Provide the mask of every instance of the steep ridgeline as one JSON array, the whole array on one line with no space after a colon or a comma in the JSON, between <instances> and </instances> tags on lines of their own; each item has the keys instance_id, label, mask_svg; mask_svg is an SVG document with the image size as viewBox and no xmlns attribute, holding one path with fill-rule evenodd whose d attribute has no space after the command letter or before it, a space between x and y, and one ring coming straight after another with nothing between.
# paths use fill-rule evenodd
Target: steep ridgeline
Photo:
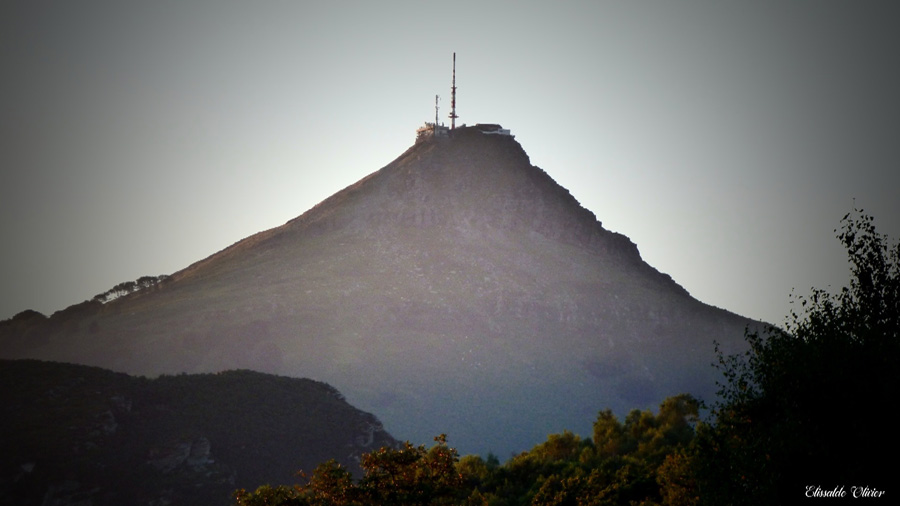
<instances>
[{"instance_id":1,"label":"steep ridgeline","mask_svg":"<svg viewBox=\"0 0 900 506\"><path fill-rule=\"evenodd\" d=\"M0 400L5 409L0 421L0 504L90 504L97 505L144 504L189 504L198 506L227 504L235 488L253 489L267 483L294 483L296 470L312 471L320 462L333 458L359 473L359 456L383 446L394 446L399 443L384 431L376 418L349 405L335 388L319 382L236 370L215 374L163 376L151 380L87 366L47 362L0 360Z\"/></svg>"},{"instance_id":2,"label":"steep ridgeline","mask_svg":"<svg viewBox=\"0 0 900 506\"><path fill-rule=\"evenodd\" d=\"M5 323L3 356L38 358L95 365L141 375L243 368L325 381L343 391L351 403L378 415L392 434L422 444L445 432L462 453L493 452L503 457L531 447L550 433L567 429L587 435L598 410L610 408L619 413L656 406L664 397L686 391L710 400L715 390L714 339L728 352L741 348L747 319L696 301L672 279L643 262L635 245L625 236L605 230L594 216L531 161L513 137L482 134L473 128L461 128L450 138L418 143L387 166L343 190L283 226L256 234L175 274L148 291L134 293L104 304L86 303L48 318L30 313Z\"/></svg>"}]
</instances>

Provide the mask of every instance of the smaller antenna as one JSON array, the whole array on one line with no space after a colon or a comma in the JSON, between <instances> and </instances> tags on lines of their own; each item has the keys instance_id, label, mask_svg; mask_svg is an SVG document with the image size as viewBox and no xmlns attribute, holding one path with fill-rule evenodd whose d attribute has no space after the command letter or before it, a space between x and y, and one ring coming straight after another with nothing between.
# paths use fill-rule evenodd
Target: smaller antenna
<instances>
[{"instance_id":1,"label":"smaller antenna","mask_svg":"<svg viewBox=\"0 0 900 506\"><path fill-rule=\"evenodd\" d=\"M438 103L439 99L439 95L435 95L435 122L434 124L436 128L438 124L438 123L439 113L438 115L439 108Z\"/></svg>"}]
</instances>

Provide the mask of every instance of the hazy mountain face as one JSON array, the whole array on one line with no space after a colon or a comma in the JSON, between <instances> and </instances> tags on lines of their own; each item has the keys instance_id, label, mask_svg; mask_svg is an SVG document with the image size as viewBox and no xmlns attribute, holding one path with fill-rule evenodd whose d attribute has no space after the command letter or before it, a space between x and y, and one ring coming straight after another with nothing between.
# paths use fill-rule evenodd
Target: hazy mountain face
<instances>
[{"instance_id":1,"label":"hazy mountain face","mask_svg":"<svg viewBox=\"0 0 900 506\"><path fill-rule=\"evenodd\" d=\"M588 436L597 411L609 407L619 413L656 406L665 397L686 391L710 400L715 390L714 339L730 352L743 346L744 318L699 303L671 279L645 264L629 238L603 229L599 221L542 170L531 165L521 146L509 136L484 135L473 128L462 128L451 138L418 143L389 165L340 192L285 225L248 238L177 273L157 286L105 304L88 304L45 320L29 315L28 323L6 324L4 357L30 357L97 365L135 374L212 372L235 367L308 378L334 384L354 406L375 413L393 436L422 444L441 432L463 453L491 451L504 458L543 440L548 433L568 429Z\"/></svg>"}]
</instances>

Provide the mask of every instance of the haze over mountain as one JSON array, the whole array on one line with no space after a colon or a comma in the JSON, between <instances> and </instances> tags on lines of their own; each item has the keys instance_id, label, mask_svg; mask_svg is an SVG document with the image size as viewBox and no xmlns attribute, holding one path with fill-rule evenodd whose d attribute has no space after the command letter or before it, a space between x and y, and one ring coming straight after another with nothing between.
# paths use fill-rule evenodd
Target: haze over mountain
<instances>
[{"instance_id":1,"label":"haze over mountain","mask_svg":"<svg viewBox=\"0 0 900 506\"><path fill-rule=\"evenodd\" d=\"M510 136L483 134L477 127L457 128L452 137L417 143L390 164L341 191L282 226L253 235L174 274L158 285L106 303L88 302L48 318L28 312L2 324L2 358L35 358L99 366L131 374L194 373L240 368L313 379L335 385L351 404L376 415L393 436L423 444L442 432L461 453L496 453L502 457L533 446L549 433L567 429L587 435L597 411L609 407L618 412L655 406L665 397L686 391L710 400L715 390L714 339L728 352L742 349L744 328L757 322L699 302L668 276L647 265L627 236L605 230L597 218L540 168L533 166L523 148Z\"/></svg>"}]
</instances>

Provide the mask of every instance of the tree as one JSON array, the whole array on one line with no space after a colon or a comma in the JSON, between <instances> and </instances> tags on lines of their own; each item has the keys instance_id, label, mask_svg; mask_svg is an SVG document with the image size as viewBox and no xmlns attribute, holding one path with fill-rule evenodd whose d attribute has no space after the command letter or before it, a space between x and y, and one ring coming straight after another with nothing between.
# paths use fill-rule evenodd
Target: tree
<instances>
[{"instance_id":1,"label":"tree","mask_svg":"<svg viewBox=\"0 0 900 506\"><path fill-rule=\"evenodd\" d=\"M626 437L625 429L609 408L600 412L593 426L593 441L599 457L606 458L622 455L631 451L632 441Z\"/></svg>"},{"instance_id":2,"label":"tree","mask_svg":"<svg viewBox=\"0 0 900 506\"><path fill-rule=\"evenodd\" d=\"M358 492L355 488L352 475L349 471L334 460L330 460L317 466L312 477L306 485L297 489L299 494L311 505L332 506L339 506L356 504Z\"/></svg>"},{"instance_id":3,"label":"tree","mask_svg":"<svg viewBox=\"0 0 900 506\"><path fill-rule=\"evenodd\" d=\"M130 294L137 291L153 287L168 279L168 275L160 275L156 276L143 276L134 281L128 281L120 283L105 292L94 296L91 300L102 303L106 303L116 299Z\"/></svg>"},{"instance_id":4,"label":"tree","mask_svg":"<svg viewBox=\"0 0 900 506\"><path fill-rule=\"evenodd\" d=\"M700 500L697 481L691 467L692 463L691 455L683 447L667 455L664 462L657 470L657 482L660 488L661 504L668 506L696 506Z\"/></svg>"},{"instance_id":5,"label":"tree","mask_svg":"<svg viewBox=\"0 0 900 506\"><path fill-rule=\"evenodd\" d=\"M310 504L300 493L298 489L285 486L281 486L273 487L269 485L264 485L259 487L253 492L249 492L244 489L240 489L234 492L235 506L306 506Z\"/></svg>"},{"instance_id":6,"label":"tree","mask_svg":"<svg viewBox=\"0 0 900 506\"><path fill-rule=\"evenodd\" d=\"M466 495L463 491L463 480L456 468L459 459L456 450L447 446L446 436L442 434L434 439L437 444L427 451L423 445L416 447L407 442L402 449L383 448L363 456L362 465L365 475L358 485L362 493L370 504L408 504L412 505L455 504Z\"/></svg>"},{"instance_id":7,"label":"tree","mask_svg":"<svg viewBox=\"0 0 900 506\"><path fill-rule=\"evenodd\" d=\"M895 455L899 448L897 432L890 417L879 415L879 409L898 397L897 359L900 353L900 243L890 247L887 237L876 232L873 218L857 211L842 218L842 231L834 231L848 252L851 282L837 294L814 288L810 296L795 299L800 311L791 311L784 329L770 327L764 334L748 333L749 352L742 356L720 356L720 366L726 378L713 411L715 424L700 431L695 465L703 500L710 504L752 504L803 501L807 486L833 487L851 483L883 488L891 482L883 459Z\"/></svg>"},{"instance_id":8,"label":"tree","mask_svg":"<svg viewBox=\"0 0 900 506\"><path fill-rule=\"evenodd\" d=\"M465 504L469 493L457 468L458 456L456 450L447 446L445 434L434 438L437 444L428 450L423 445L414 446L408 442L398 449L385 447L363 455L361 464L364 474L357 484L348 470L333 460L321 464L316 468L306 484L291 487L283 486L273 487L266 485L251 493L242 489L234 492L235 506L256 506L269 505L294 506L319 506L436 505Z\"/></svg>"}]
</instances>

